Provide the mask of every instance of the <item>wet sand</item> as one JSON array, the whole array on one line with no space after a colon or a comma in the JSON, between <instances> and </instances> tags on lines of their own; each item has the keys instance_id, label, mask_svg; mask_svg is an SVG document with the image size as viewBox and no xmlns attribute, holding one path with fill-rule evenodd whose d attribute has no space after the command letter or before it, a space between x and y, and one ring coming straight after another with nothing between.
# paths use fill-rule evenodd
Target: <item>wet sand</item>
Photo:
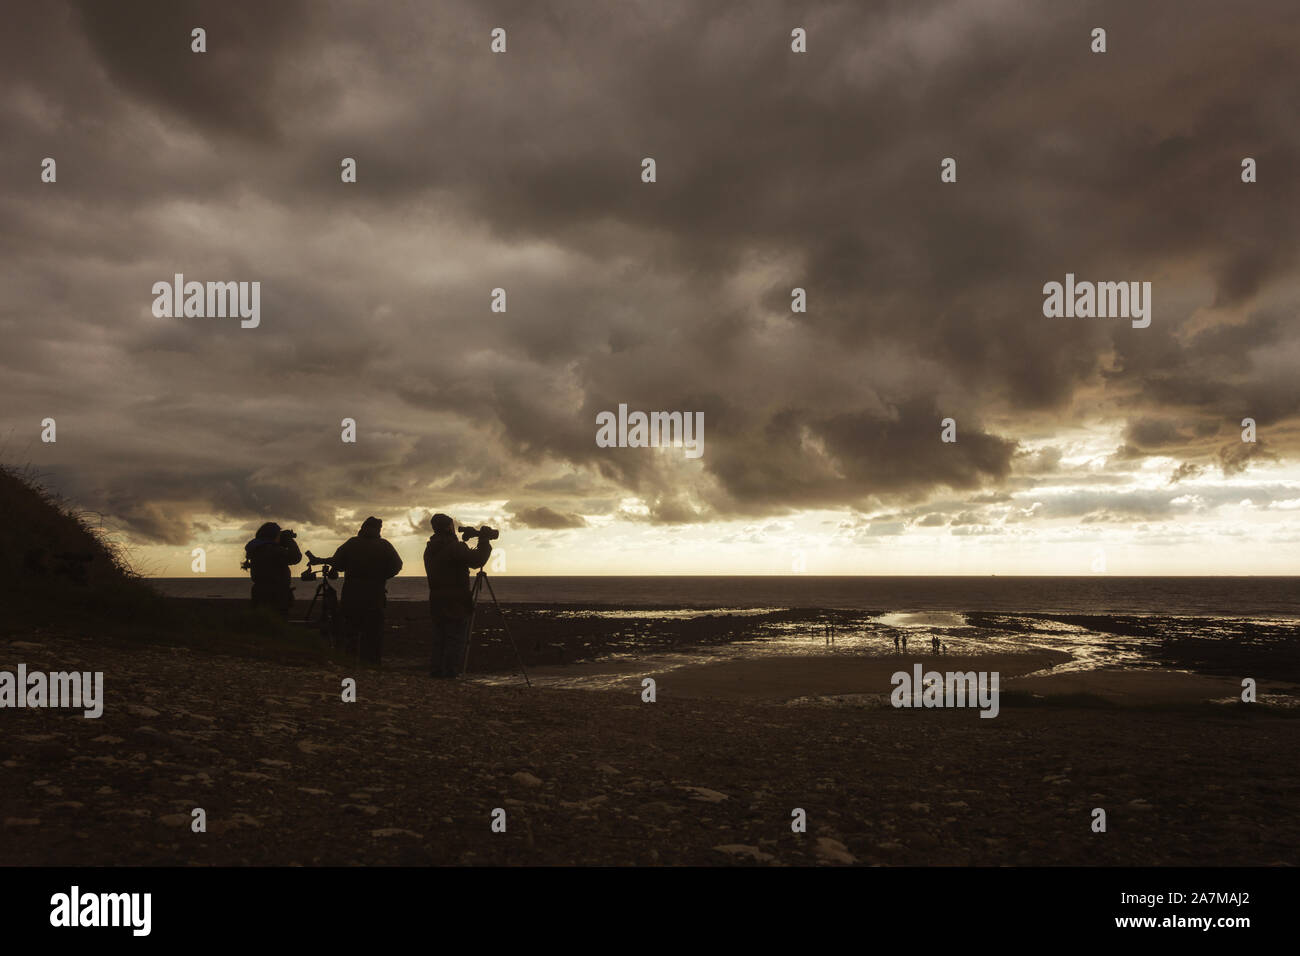
<instances>
[{"instance_id":1,"label":"wet sand","mask_svg":"<svg viewBox=\"0 0 1300 956\"><path fill-rule=\"evenodd\" d=\"M658 679L658 693L665 697L767 700L777 701L816 696L862 695L887 695L893 690L892 675L902 670L911 675L915 664L920 664L923 672L972 671L998 672L1002 680L1068 661L1070 656L1062 652L1042 651L1020 655L898 655L863 657L790 657L753 659L684 666L668 672Z\"/></svg>"},{"instance_id":2,"label":"wet sand","mask_svg":"<svg viewBox=\"0 0 1300 956\"><path fill-rule=\"evenodd\" d=\"M923 661L1029 653L1049 658L1058 650L1075 655L1077 663L1114 670L1153 670L1207 674L1238 682L1244 676L1300 683L1300 634L1294 624L1103 615L995 615L973 612L882 613L878 614L798 608L757 612L696 611L688 614L664 608L623 611L605 606L505 604L504 608L511 636L530 671L564 677L558 682L580 687L582 674L615 674L622 660L635 659L653 670L674 663L705 663L711 658L764 656L848 658L858 656L885 659L910 656ZM395 601L388 604L384 657L398 667L427 668L430 643L428 608L424 603ZM470 673L508 679L517 671L517 659L494 608L485 607L479 617L469 660ZM176 605L203 619L221 619L244 602L216 599L174 599ZM900 626L933 628L949 646L950 655L930 655L928 631L899 631ZM913 641L907 654L897 655L890 638L907 632ZM313 629L295 624L305 646L317 641ZM300 621L308 606L300 600L293 617ZM833 641L825 641L827 622L834 624ZM961 624L964 619L979 623L977 629Z\"/></svg>"},{"instance_id":3,"label":"wet sand","mask_svg":"<svg viewBox=\"0 0 1300 956\"><path fill-rule=\"evenodd\" d=\"M845 657L767 658L682 666L667 673L657 683L661 695L696 698L786 701L806 698L875 695L887 695L893 690L892 675L900 670L912 674L914 665L921 664L923 671L998 672L1002 692L1023 692L1038 696L1090 695L1128 706L1183 704L1240 700L1242 685L1238 679L1154 669L1111 669L1034 673L1050 666L1059 666L1071 660L1064 652L1040 651L1018 655ZM1287 682L1259 681L1256 696L1262 700L1294 700L1300 687ZM644 672L654 677L652 668Z\"/></svg>"}]
</instances>

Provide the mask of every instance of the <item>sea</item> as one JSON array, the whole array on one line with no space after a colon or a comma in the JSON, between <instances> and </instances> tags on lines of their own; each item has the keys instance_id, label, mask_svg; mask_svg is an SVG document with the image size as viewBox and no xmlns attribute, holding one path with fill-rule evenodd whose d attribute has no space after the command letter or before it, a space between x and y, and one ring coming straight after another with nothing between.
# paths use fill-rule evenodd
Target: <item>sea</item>
<instances>
[{"instance_id":1,"label":"sea","mask_svg":"<svg viewBox=\"0 0 1300 956\"><path fill-rule=\"evenodd\" d=\"M1300 576L1189 577L1039 576L824 576L798 575L704 576L648 575L636 576L526 576L494 575L489 578L500 602L507 603L607 606L628 610L685 609L734 610L800 608L908 612L930 611L1113 615L1161 615L1245 618L1300 619ZM247 578L196 577L151 579L164 594L177 597L247 599L250 585ZM423 601L427 593L424 577L402 576L389 581L389 601ZM312 583L295 581L298 597L310 597Z\"/></svg>"}]
</instances>

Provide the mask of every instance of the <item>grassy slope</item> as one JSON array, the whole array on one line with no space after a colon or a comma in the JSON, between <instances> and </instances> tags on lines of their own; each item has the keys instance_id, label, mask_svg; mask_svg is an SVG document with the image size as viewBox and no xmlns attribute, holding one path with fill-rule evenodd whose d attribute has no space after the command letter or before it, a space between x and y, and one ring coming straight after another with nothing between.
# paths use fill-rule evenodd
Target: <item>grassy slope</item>
<instances>
[{"instance_id":1,"label":"grassy slope","mask_svg":"<svg viewBox=\"0 0 1300 956\"><path fill-rule=\"evenodd\" d=\"M177 645L291 662L327 660L330 654L273 616L238 601L216 610L164 598L132 570L123 549L112 541L107 533L42 487L34 477L0 465L0 585L3 589L4 614L0 614L0 637L34 636L52 630L108 643L124 642ZM86 581L80 584L60 569L68 564L57 557L62 554L94 555L86 565ZM34 551L42 571L29 566Z\"/></svg>"}]
</instances>

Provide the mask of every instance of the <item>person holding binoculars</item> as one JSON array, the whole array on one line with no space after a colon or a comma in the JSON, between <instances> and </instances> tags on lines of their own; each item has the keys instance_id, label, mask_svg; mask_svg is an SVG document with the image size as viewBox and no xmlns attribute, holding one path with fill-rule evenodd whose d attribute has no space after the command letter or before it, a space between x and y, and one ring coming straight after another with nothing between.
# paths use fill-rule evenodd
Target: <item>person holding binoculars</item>
<instances>
[{"instance_id":1,"label":"person holding binoculars","mask_svg":"<svg viewBox=\"0 0 1300 956\"><path fill-rule=\"evenodd\" d=\"M469 639L469 625L473 608L469 570L484 567L492 551L490 541L498 536L498 532L486 526L477 530L461 529L466 538L475 537L479 540L473 549L456 537L456 524L450 516L441 513L431 516L432 534L423 553L428 584L433 637L430 670L430 677L453 679L460 676Z\"/></svg>"},{"instance_id":2,"label":"person holding binoculars","mask_svg":"<svg viewBox=\"0 0 1300 956\"><path fill-rule=\"evenodd\" d=\"M275 522L266 522L257 531L255 537L245 545L245 561L240 565L250 572L252 580L252 603L256 606L269 608L287 620L293 600L290 567L300 562L302 558L294 531L281 529Z\"/></svg>"}]
</instances>

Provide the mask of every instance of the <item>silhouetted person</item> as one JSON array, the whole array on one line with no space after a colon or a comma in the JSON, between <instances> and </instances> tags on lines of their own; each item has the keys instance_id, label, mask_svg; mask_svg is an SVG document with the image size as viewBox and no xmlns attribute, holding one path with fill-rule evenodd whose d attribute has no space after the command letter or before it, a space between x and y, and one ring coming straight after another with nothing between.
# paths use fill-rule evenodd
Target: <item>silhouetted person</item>
<instances>
[{"instance_id":1,"label":"silhouetted person","mask_svg":"<svg viewBox=\"0 0 1300 956\"><path fill-rule=\"evenodd\" d=\"M268 607L287 619L293 599L291 585L290 567L300 562L302 558L293 530L282 530L275 522L268 522L259 527L255 537L245 545L246 565L252 577L252 603L256 606Z\"/></svg>"},{"instance_id":2,"label":"silhouetted person","mask_svg":"<svg viewBox=\"0 0 1300 956\"><path fill-rule=\"evenodd\" d=\"M894 645L897 652L899 649L899 635L895 634L893 638Z\"/></svg>"},{"instance_id":3,"label":"silhouetted person","mask_svg":"<svg viewBox=\"0 0 1300 956\"><path fill-rule=\"evenodd\" d=\"M401 570L403 562L390 542L380 536L382 520L371 515L362 524L357 535L344 542L331 557L322 560L345 574L341 595L342 614L346 633L345 651L350 652L359 646L360 660L377 665L381 662L386 596L386 581Z\"/></svg>"},{"instance_id":4,"label":"silhouetted person","mask_svg":"<svg viewBox=\"0 0 1300 956\"><path fill-rule=\"evenodd\" d=\"M469 569L483 567L491 553L491 546L485 535L480 534L474 550L457 538L453 518L440 513L432 516L431 525L434 532L426 545L424 563L428 580L433 641L431 655L430 676L455 679L461 672L469 637L468 628L472 605Z\"/></svg>"},{"instance_id":5,"label":"silhouetted person","mask_svg":"<svg viewBox=\"0 0 1300 956\"><path fill-rule=\"evenodd\" d=\"M905 632L901 635L902 649L905 652L907 648L907 636Z\"/></svg>"}]
</instances>

